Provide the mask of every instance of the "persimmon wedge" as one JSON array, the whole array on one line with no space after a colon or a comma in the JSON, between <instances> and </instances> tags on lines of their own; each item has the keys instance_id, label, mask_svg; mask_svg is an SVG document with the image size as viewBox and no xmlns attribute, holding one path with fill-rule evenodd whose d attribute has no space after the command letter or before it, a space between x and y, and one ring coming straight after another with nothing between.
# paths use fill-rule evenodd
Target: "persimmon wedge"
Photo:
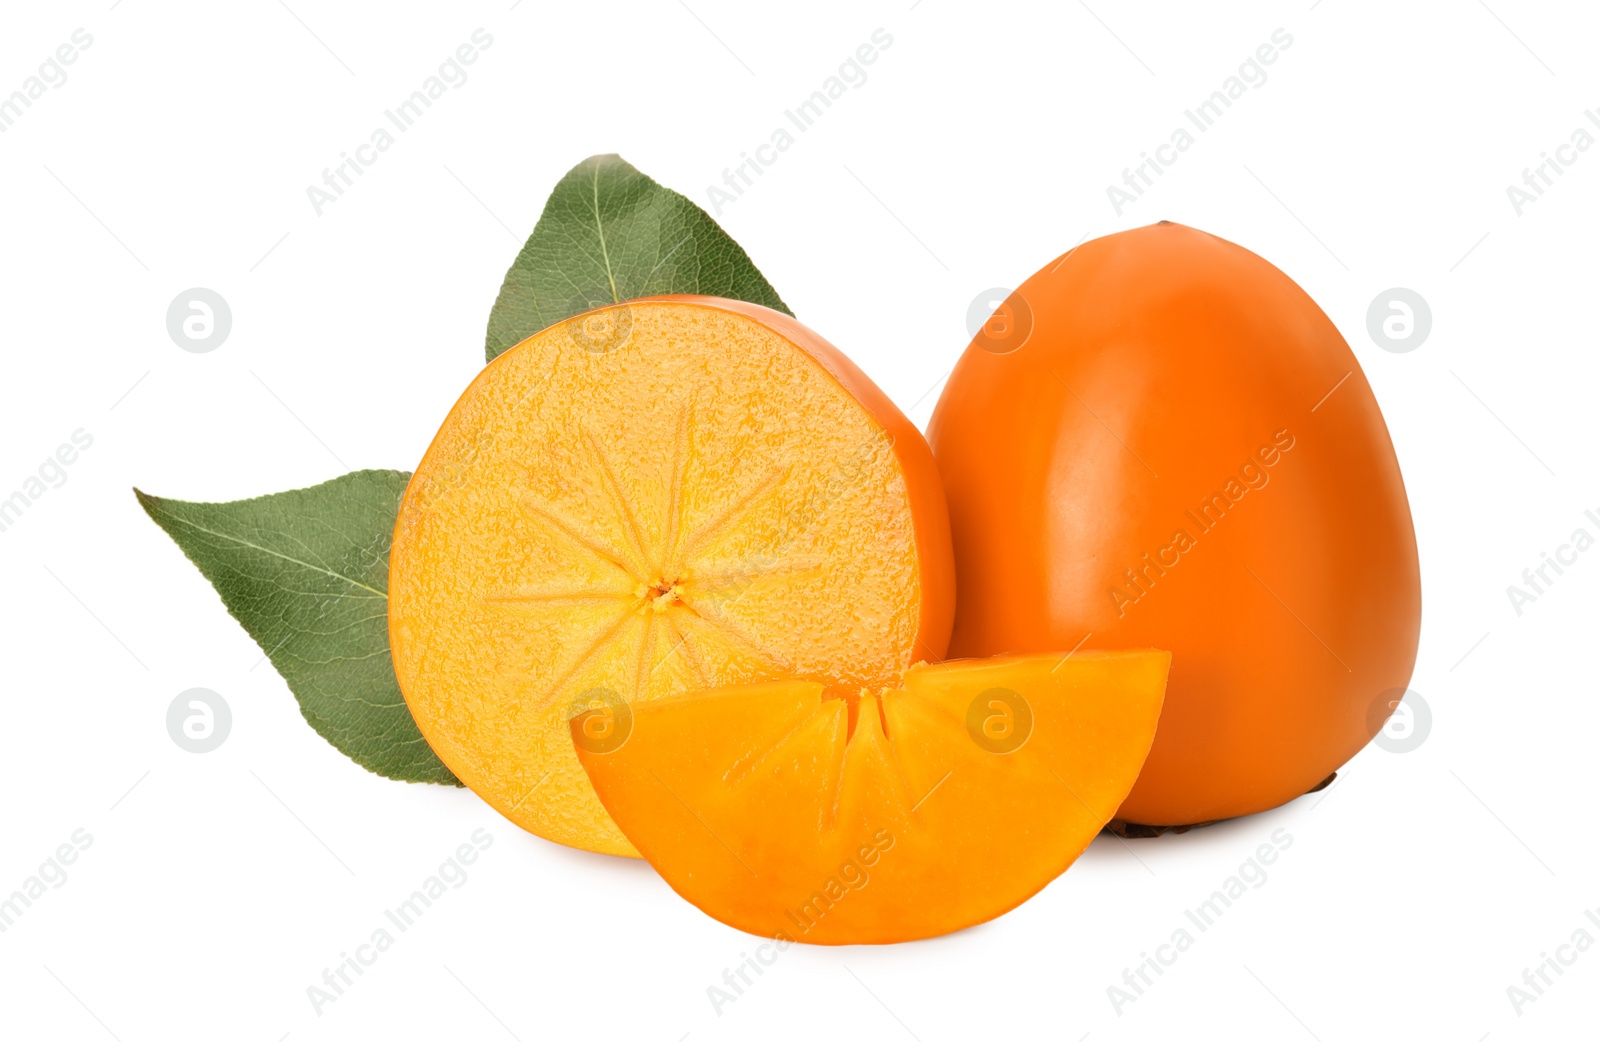
<instances>
[{"instance_id":1,"label":"persimmon wedge","mask_svg":"<svg viewBox=\"0 0 1600 1042\"><path fill-rule=\"evenodd\" d=\"M1171 656L1164 651L1142 650L999 657L911 666L898 686L837 698L815 681L790 680L666 698L634 707L626 726L600 708L570 722L578 756L613 821L674 889L708 915L751 934L819 944L888 943L936 936L989 920L1025 901L1068 867L1115 813L1137 778L1156 731Z\"/></svg>"},{"instance_id":2,"label":"persimmon wedge","mask_svg":"<svg viewBox=\"0 0 1600 1042\"><path fill-rule=\"evenodd\" d=\"M930 450L920 434L871 381L825 340L790 317L756 305L703 296L633 300L583 314L544 330L495 358L462 394L415 471L400 507L390 559L388 611L393 662L401 689L424 738L462 781L513 822L551 840L600 852L634 854L597 800L573 753L566 722L589 704L638 705L672 693L802 674L842 684L882 684L918 659L943 656L953 615L953 568L944 498Z\"/></svg>"}]
</instances>

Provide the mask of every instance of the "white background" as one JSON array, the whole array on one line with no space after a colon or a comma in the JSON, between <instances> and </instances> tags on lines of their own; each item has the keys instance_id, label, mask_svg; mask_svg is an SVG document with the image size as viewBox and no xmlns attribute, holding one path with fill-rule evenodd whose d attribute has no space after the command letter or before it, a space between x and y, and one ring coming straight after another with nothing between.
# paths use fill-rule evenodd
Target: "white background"
<instances>
[{"instance_id":1,"label":"white background","mask_svg":"<svg viewBox=\"0 0 1600 1042\"><path fill-rule=\"evenodd\" d=\"M1506 990L1582 926L1599 942L1600 848L1594 829L1600 552L1588 553L1518 617L1505 590L1600 509L1594 401L1598 149L1586 153L1519 217L1505 191L1600 106L1594 51L1600 19L1577 3L1441 2L958 4L951 0L775 5L662 0L615 8L530 0L438 4L101 2L7 5L0 33L0 93L10 93L81 26L95 43L0 139L0 347L4 360L0 496L10 495L78 427L95 443L0 541L4 658L0 891L10 892L79 827L94 844L0 939L0 1035L22 1039L898 1039L1532 1039L1593 1037L1600 991L1600 947L1588 951L1518 1016ZM1413 752L1363 751L1330 790L1261 816L1133 845L1103 836L1071 871L1013 914L951 938L883 948L792 948L718 1016L706 991L756 943L682 903L645 864L574 852L519 832L466 791L393 783L361 771L307 728L283 682L128 490L215 501L310 485L355 467L413 467L447 408L481 365L484 323L505 270L560 175L589 154L613 151L696 201L881 26L893 46L721 219L802 319L849 352L920 425L965 341L973 296L1020 280L1085 237L1171 218L1248 245L1296 278L1343 329L1384 407L1411 495L1425 580L1423 634L1413 688L1432 707L1433 730ZM305 991L478 827L495 838L469 875L319 1018ZM340 201L316 217L304 192L480 26L493 47ZM1293 47L1145 196L1118 216L1105 190L1280 27ZM1278 828L1294 843L1247 895L1119 1016L1106 993ZM234 311L233 334L212 354L180 352L164 328L168 302L193 285L220 291ZM235 714L230 739L205 756L178 749L163 723L169 701L193 685L221 691ZM1397 285L1431 303L1432 335L1411 354L1380 351L1365 330L1368 304Z\"/></svg>"}]
</instances>

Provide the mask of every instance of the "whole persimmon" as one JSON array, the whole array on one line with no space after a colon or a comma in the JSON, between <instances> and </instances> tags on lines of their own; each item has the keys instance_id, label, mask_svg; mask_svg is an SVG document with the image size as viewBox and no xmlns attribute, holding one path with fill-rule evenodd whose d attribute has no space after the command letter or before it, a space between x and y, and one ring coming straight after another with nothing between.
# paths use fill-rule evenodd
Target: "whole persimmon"
<instances>
[{"instance_id":1,"label":"whole persimmon","mask_svg":"<svg viewBox=\"0 0 1600 1042\"><path fill-rule=\"evenodd\" d=\"M1173 653L1165 706L1150 755L1118 818L1157 827L1200 823L1266 810L1308 792L1354 755L1373 736L1412 674L1420 628L1420 575L1411 514L1391 439L1371 388L1339 330L1305 292L1273 264L1231 242L1177 223L1163 222L1084 243L1031 277L1006 300L959 360L932 418L928 433L947 491L957 567L958 609L949 653L962 657L1082 647L1161 647Z\"/></svg>"}]
</instances>

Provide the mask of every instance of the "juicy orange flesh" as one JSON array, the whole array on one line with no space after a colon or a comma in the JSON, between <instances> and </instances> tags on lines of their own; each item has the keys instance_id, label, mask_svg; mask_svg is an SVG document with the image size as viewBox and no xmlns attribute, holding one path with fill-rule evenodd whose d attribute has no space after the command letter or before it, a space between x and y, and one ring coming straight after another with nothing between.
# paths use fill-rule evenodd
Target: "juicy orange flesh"
<instances>
[{"instance_id":1,"label":"juicy orange flesh","mask_svg":"<svg viewBox=\"0 0 1600 1042\"><path fill-rule=\"evenodd\" d=\"M773 330L745 316L679 302L636 302L553 327L508 351L483 371L453 410L413 477L400 512L391 560L390 629L395 668L408 704L428 742L463 781L516 824L559 842L609 853L635 853L602 809L573 753L566 721L608 691L633 704L694 689L794 675L850 684L883 682L911 663L919 624L919 571L906 481L887 435L870 413L811 357Z\"/></svg>"},{"instance_id":2,"label":"juicy orange flesh","mask_svg":"<svg viewBox=\"0 0 1600 1042\"><path fill-rule=\"evenodd\" d=\"M1071 864L1115 812L1134 783L1154 736L1171 656L1162 651L1123 651L969 660L911 667L898 688L862 694L852 733L848 700L824 696L821 684L793 681L738 687L651 703L636 710L627 742L611 753L578 752L603 802L638 850L680 894L718 920L754 934L823 944L884 943L938 935L988 920L1028 898ZM1019 694L1032 714L1031 730L1020 748L992 751L1018 716L994 704L996 688ZM985 747L968 727L973 701L983 706L975 725L992 739Z\"/></svg>"}]
</instances>

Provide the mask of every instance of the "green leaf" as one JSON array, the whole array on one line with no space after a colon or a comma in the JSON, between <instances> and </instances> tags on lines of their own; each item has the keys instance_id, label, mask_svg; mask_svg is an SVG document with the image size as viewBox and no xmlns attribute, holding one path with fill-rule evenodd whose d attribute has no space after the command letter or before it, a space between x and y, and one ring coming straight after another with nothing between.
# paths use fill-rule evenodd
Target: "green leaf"
<instances>
[{"instance_id":1,"label":"green leaf","mask_svg":"<svg viewBox=\"0 0 1600 1042\"><path fill-rule=\"evenodd\" d=\"M529 336L557 322L595 307L650 295L673 293L705 294L757 303L792 315L743 249L693 202L653 181L616 155L600 155L581 162L559 181L532 233L508 271L488 323L486 354L489 360Z\"/></svg>"},{"instance_id":2,"label":"green leaf","mask_svg":"<svg viewBox=\"0 0 1600 1042\"><path fill-rule=\"evenodd\" d=\"M295 695L307 722L336 748L368 770L395 780L460 784L423 739L398 688L389 653L387 622L387 573L392 531L409 474L386 470L362 470L304 489L227 503L200 503L158 498L134 490L145 511L171 537L216 589L228 610L262 648Z\"/></svg>"}]
</instances>

